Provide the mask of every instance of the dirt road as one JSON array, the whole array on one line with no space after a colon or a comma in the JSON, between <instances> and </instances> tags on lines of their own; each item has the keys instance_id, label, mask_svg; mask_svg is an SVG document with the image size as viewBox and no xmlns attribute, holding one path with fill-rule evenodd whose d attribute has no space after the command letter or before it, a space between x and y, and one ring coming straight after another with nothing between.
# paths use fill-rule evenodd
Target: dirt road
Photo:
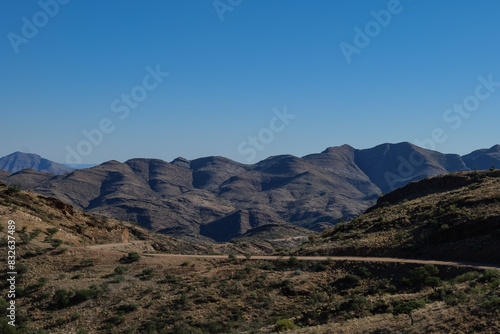
<instances>
[{"instance_id":1,"label":"dirt road","mask_svg":"<svg viewBox=\"0 0 500 334\"><path fill-rule=\"evenodd\" d=\"M333 256L298 256L297 259L303 261L356 261L363 262L408 263L423 264L421 265L429 264L447 266L468 267L472 267L480 269L500 269L500 265L464 262L448 261L428 260L406 259L392 258L370 257ZM144 256L157 257L174 258L221 259L227 259L228 255L189 255L167 254L144 254ZM244 256L236 256L236 258L245 260L277 260L279 259L288 260L289 256L263 256L259 255L257 256L253 256L249 259Z\"/></svg>"},{"instance_id":2,"label":"dirt road","mask_svg":"<svg viewBox=\"0 0 500 334\"><path fill-rule=\"evenodd\" d=\"M472 267L480 269L500 269L500 265L482 263L466 262L452 261L430 260L410 259L375 257L334 256L297 256L296 259L303 261L347 261L370 262L393 263L400 263L429 264L445 266L468 267ZM228 259L228 255L190 255L172 254L150 253L144 253L143 256L150 257L177 258L213 259ZM134 242L126 243L104 244L87 246L87 248L94 249L104 249L111 250L123 247L130 246L148 245L149 243L145 241L132 241ZM235 258L245 260L277 260L279 259L288 260L290 256L274 256L256 255L249 258L242 255L237 255Z\"/></svg>"}]
</instances>

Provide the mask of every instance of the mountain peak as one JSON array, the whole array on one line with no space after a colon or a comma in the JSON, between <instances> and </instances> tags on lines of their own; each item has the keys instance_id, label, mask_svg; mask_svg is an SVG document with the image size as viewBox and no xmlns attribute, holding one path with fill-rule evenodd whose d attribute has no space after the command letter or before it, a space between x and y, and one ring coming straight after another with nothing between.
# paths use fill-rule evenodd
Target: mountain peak
<instances>
[{"instance_id":1,"label":"mountain peak","mask_svg":"<svg viewBox=\"0 0 500 334\"><path fill-rule=\"evenodd\" d=\"M190 167L190 161L182 157L178 157L172 161L171 164L176 166L185 168L189 169Z\"/></svg>"},{"instance_id":2,"label":"mountain peak","mask_svg":"<svg viewBox=\"0 0 500 334\"><path fill-rule=\"evenodd\" d=\"M355 149L351 146L347 144L342 144L344 145L338 146L328 147L328 148L321 152L321 154L335 154L339 152L340 151L354 151Z\"/></svg>"},{"instance_id":3,"label":"mountain peak","mask_svg":"<svg viewBox=\"0 0 500 334\"><path fill-rule=\"evenodd\" d=\"M9 157L14 156L21 157L23 156L37 158L41 158L41 156L37 154L33 153L29 153L18 151L15 152L10 154L5 157Z\"/></svg>"},{"instance_id":4,"label":"mountain peak","mask_svg":"<svg viewBox=\"0 0 500 334\"><path fill-rule=\"evenodd\" d=\"M493 146L487 151L490 152L500 152L500 145L499 146L498 144Z\"/></svg>"},{"instance_id":5,"label":"mountain peak","mask_svg":"<svg viewBox=\"0 0 500 334\"><path fill-rule=\"evenodd\" d=\"M17 151L0 159L0 168L9 172L14 173L28 168L32 169L36 171L49 173L54 174L64 174L73 171L73 169L64 165L45 159L40 156L36 154L30 153L25 153Z\"/></svg>"}]
</instances>

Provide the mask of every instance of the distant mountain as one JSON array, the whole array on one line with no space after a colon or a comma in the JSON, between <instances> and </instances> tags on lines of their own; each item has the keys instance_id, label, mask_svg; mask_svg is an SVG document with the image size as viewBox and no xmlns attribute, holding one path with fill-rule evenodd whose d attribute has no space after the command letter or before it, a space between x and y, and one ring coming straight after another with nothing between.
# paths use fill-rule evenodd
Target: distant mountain
<instances>
[{"instance_id":1,"label":"distant mountain","mask_svg":"<svg viewBox=\"0 0 500 334\"><path fill-rule=\"evenodd\" d=\"M476 169L483 170L491 168L493 166L500 168L499 162L500 160L500 145L496 145L488 149L484 149L475 151L469 154L462 157L464 161L470 169Z\"/></svg>"},{"instance_id":2,"label":"distant mountain","mask_svg":"<svg viewBox=\"0 0 500 334\"><path fill-rule=\"evenodd\" d=\"M0 159L0 169L13 173L20 171L24 169L32 169L36 171L54 174L63 174L68 173L74 170L74 169L66 166L43 158L38 155L19 152L15 152Z\"/></svg>"},{"instance_id":3,"label":"distant mountain","mask_svg":"<svg viewBox=\"0 0 500 334\"><path fill-rule=\"evenodd\" d=\"M408 183L419 179L461 170L465 171L470 169L458 154L445 154L421 148L406 142L397 144L383 144L370 149L361 150L357 150L355 156L355 162L382 191L387 193Z\"/></svg>"},{"instance_id":4,"label":"distant mountain","mask_svg":"<svg viewBox=\"0 0 500 334\"><path fill-rule=\"evenodd\" d=\"M342 219L347 220L359 214L376 202L380 195L419 179L462 170L500 165L498 147L476 151L464 157L427 150L408 143L384 144L370 149L359 150L347 145L329 148L321 153L308 155L301 158L289 155L274 156L252 165L246 165L221 157L207 157L190 161L180 157L170 163L154 159L133 159L124 163L109 161L98 166L57 176L26 169L13 174L0 174L0 179L7 184L20 183L27 189L60 199L77 207L101 215L135 222L154 231L200 240L226 241L267 224L289 224L318 231L330 228Z\"/></svg>"}]
</instances>

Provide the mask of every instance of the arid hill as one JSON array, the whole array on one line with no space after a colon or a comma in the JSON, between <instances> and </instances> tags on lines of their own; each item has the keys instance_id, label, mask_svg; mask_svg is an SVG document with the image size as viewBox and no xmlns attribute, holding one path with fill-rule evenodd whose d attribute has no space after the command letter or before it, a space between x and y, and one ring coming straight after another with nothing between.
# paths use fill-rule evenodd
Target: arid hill
<instances>
[{"instance_id":1,"label":"arid hill","mask_svg":"<svg viewBox=\"0 0 500 334\"><path fill-rule=\"evenodd\" d=\"M294 257L257 258L253 244L241 239L257 239L279 243L281 224L259 226L245 233L237 243L199 245L152 232L131 223L99 217L79 211L59 200L0 184L0 244L7 250L7 235L10 230L16 239L16 280L15 285L16 327L8 325L7 308L12 298L8 296L10 285L4 273L0 285L0 333L8 334L45 333L62 334L159 333L274 333L289 330L294 333L497 333L500 329L500 271L450 265L427 265L399 262L334 260L313 258L301 260ZM463 188L460 182L436 182L431 179L421 186L409 185L428 197ZM471 188L479 193L484 190L484 206L479 205L478 214L487 211L491 184L499 175L481 174ZM395 208L400 199L389 194L379 203L373 212L391 205ZM324 240L310 236L308 241L299 237L299 243L307 241L304 245L319 246ZM462 247L475 251L476 244L472 238L472 244L463 243ZM430 219L440 219L441 212L433 211ZM15 221L15 230L7 229L9 219ZM238 249L245 249L245 256L234 257ZM226 256L201 257L208 253L220 253ZM296 236L302 233L301 228L293 227ZM366 233L368 243L372 242L371 233ZM406 203L411 209L416 198ZM363 241L364 234L360 233L359 241ZM323 238L331 238L328 231ZM327 244L335 248L335 242Z\"/></svg>"},{"instance_id":2,"label":"arid hill","mask_svg":"<svg viewBox=\"0 0 500 334\"><path fill-rule=\"evenodd\" d=\"M500 264L500 170L461 172L431 178L411 183L380 198L375 206L349 222L336 225L333 229L326 230L312 243L305 244L297 254L379 256L394 257L456 260Z\"/></svg>"},{"instance_id":3,"label":"arid hill","mask_svg":"<svg viewBox=\"0 0 500 334\"><path fill-rule=\"evenodd\" d=\"M371 149L357 150L347 145L329 148L322 153L309 155L302 158L289 155L271 157L253 165L246 165L221 157L209 157L189 161L180 157L170 163L153 159L133 159L124 163L109 161L93 168L78 170L62 175L43 173L28 169L11 174L0 173L0 180L9 185L17 183L26 189L59 199L72 205L76 208L107 217L136 222L150 230L198 241L226 241L245 233L253 228L268 224L289 224L317 231L330 228L342 219L347 220L359 214L375 203L381 194L419 179L455 171L472 169L477 163L481 168L500 160L497 146L490 149L477 151L463 159L459 155L445 154L420 148L408 143L380 145Z\"/></svg>"}]
</instances>

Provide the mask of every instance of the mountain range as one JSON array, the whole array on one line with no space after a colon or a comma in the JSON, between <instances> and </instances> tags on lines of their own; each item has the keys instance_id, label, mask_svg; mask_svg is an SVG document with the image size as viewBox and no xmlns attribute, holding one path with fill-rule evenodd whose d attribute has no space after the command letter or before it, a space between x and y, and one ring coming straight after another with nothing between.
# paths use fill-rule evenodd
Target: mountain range
<instances>
[{"instance_id":1,"label":"mountain range","mask_svg":"<svg viewBox=\"0 0 500 334\"><path fill-rule=\"evenodd\" d=\"M382 194L422 178L463 170L488 169L493 165L500 166L500 145L475 151L467 155L444 154L406 143L380 145L373 148L360 150L347 145L329 148L321 153L308 155L301 158L290 155L273 156L250 166L221 157L209 157L192 160L178 158L169 163L158 159L132 159L123 163L113 160L91 168L60 173L62 169L47 168L45 163L34 164L25 158L15 159L24 154L16 153L0 160L11 162L4 166L15 166L20 171L0 171L0 180L8 185L21 184L23 189L35 191L44 195L55 197L78 208L103 216L136 222L140 225L154 231L196 240L214 241L228 241L258 227L269 224L290 224L312 230L320 231L331 227L341 220L347 220L361 213L373 204Z\"/></svg>"}]
</instances>

